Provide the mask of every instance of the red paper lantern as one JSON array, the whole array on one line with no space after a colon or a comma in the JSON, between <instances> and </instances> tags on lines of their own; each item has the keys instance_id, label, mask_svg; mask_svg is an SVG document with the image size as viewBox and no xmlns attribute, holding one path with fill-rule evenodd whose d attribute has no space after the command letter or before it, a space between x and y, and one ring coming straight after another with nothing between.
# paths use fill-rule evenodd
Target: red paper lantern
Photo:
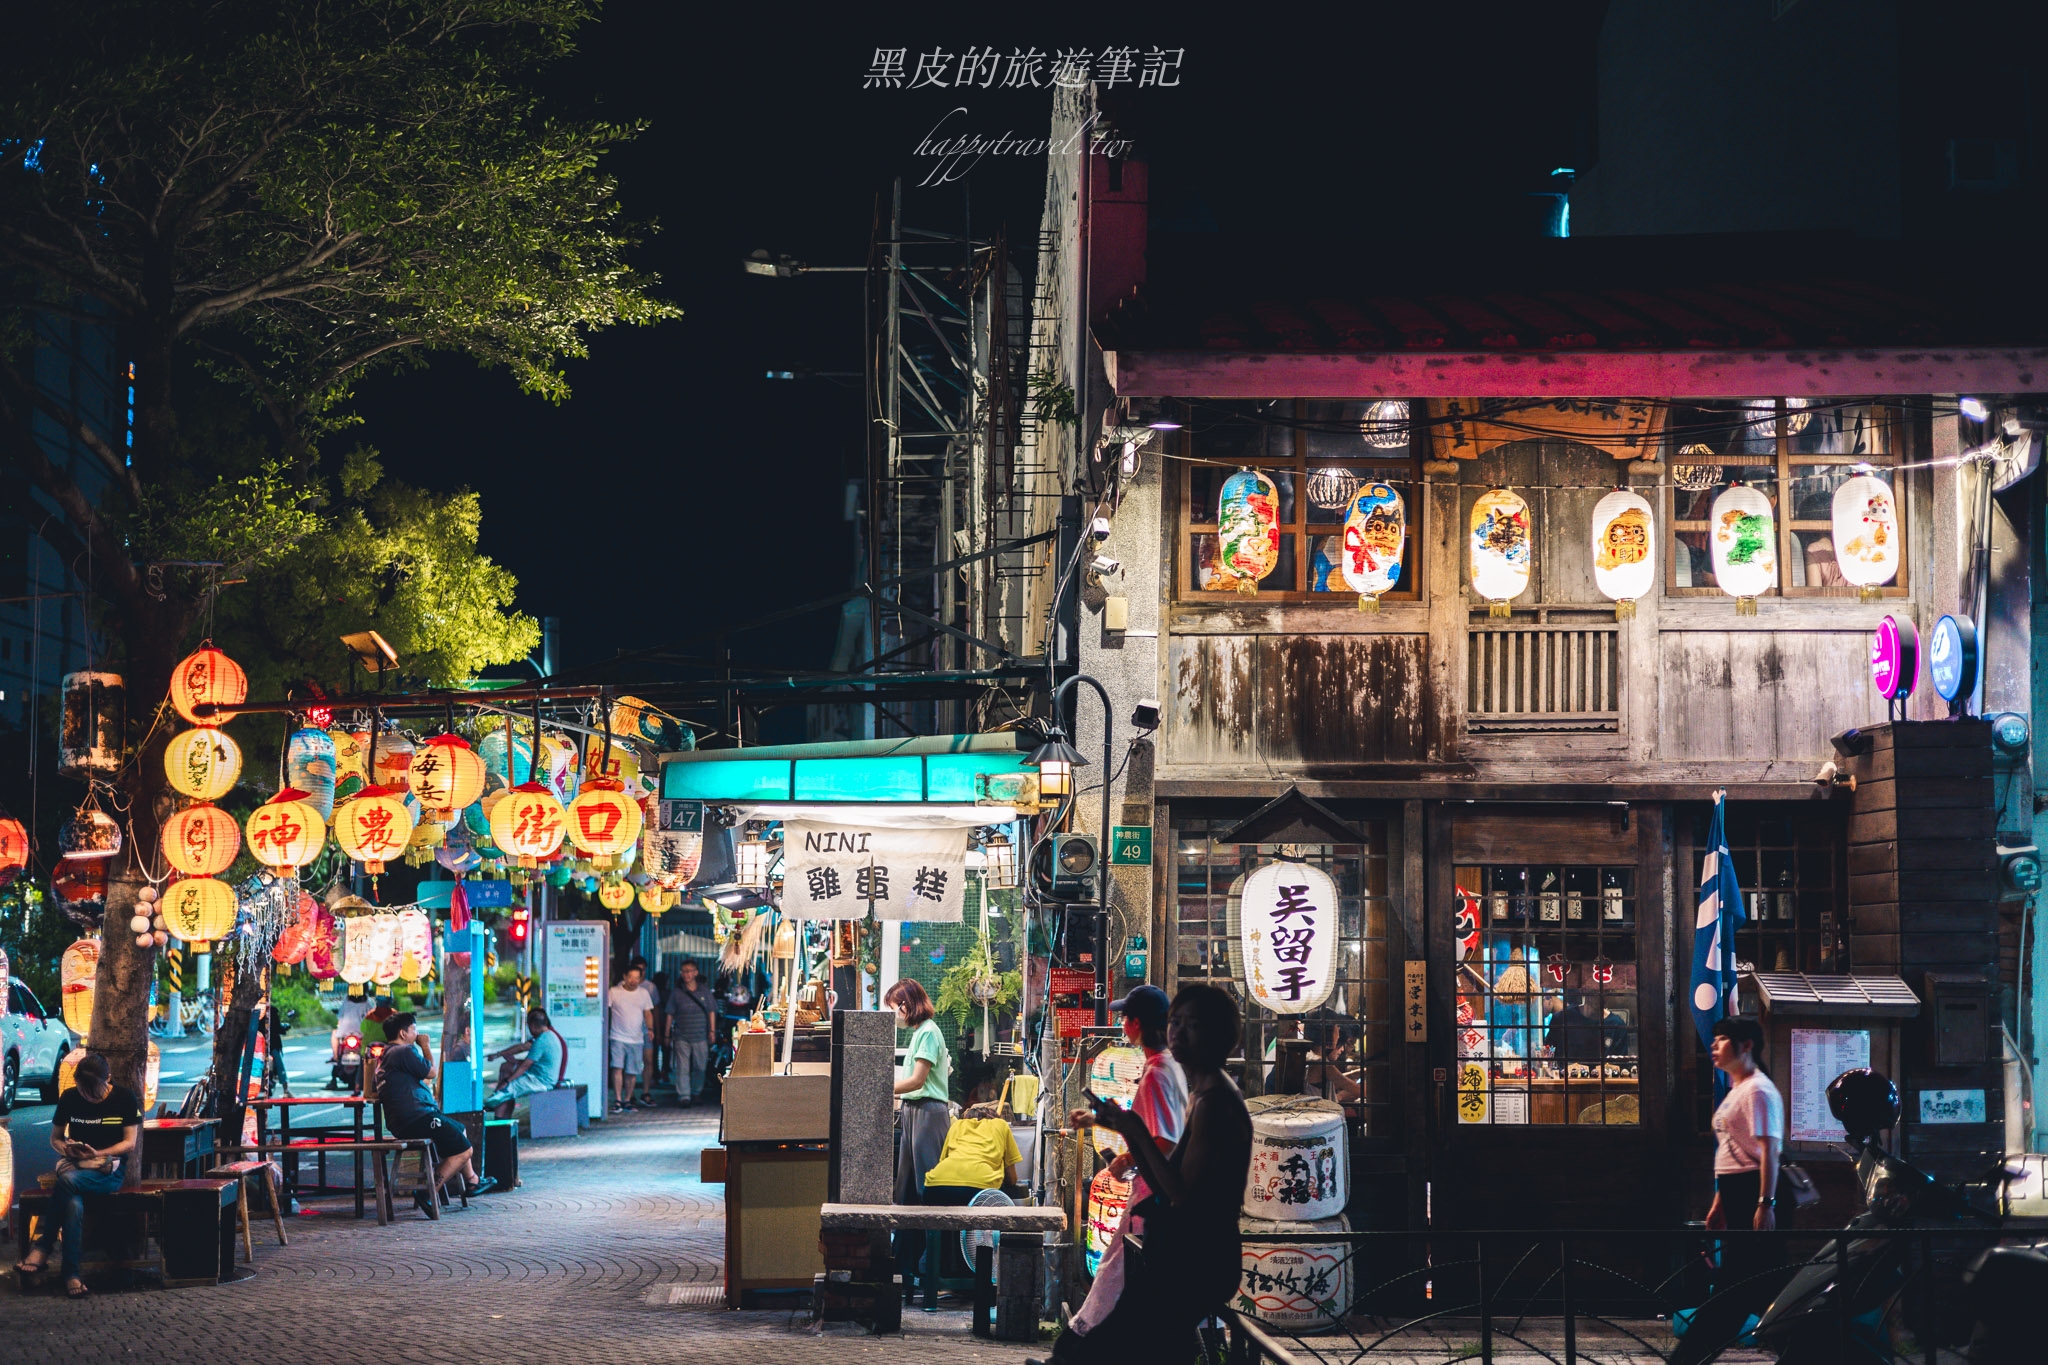
<instances>
[{"instance_id":1,"label":"red paper lantern","mask_svg":"<svg viewBox=\"0 0 2048 1365\"><path fill-rule=\"evenodd\" d=\"M170 687L170 701L179 715L192 724L205 727L219 726L227 717L215 715L200 716L195 709L199 705L236 705L247 698L247 678L243 670L223 653L208 642L179 663L173 671Z\"/></svg>"},{"instance_id":2,"label":"red paper lantern","mask_svg":"<svg viewBox=\"0 0 2048 1365\"><path fill-rule=\"evenodd\" d=\"M0 817L0 890L11 885L20 872L26 868L29 850L26 829L21 822L10 817Z\"/></svg>"}]
</instances>

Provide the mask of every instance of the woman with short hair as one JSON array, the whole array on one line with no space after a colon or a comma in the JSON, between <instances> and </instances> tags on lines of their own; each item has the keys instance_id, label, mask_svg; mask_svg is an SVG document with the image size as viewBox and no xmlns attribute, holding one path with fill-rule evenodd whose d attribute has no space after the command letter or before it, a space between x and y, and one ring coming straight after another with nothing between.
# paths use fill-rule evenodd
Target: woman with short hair
<instances>
[{"instance_id":1,"label":"woman with short hair","mask_svg":"<svg viewBox=\"0 0 2048 1365\"><path fill-rule=\"evenodd\" d=\"M900 1027L912 1030L906 1054L892 1090L901 1102L901 1124L894 1198L897 1204L922 1204L926 1174L940 1158L951 1123L949 1104L950 1059L929 998L919 982L901 979L886 992L883 1001L894 1009Z\"/></svg>"}]
</instances>

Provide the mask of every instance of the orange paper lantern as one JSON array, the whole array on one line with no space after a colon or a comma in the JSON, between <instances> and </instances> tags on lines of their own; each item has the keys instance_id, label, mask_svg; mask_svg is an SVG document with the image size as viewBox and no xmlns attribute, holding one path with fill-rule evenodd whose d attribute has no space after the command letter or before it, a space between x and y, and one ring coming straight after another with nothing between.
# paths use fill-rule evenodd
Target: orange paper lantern
<instances>
[{"instance_id":1,"label":"orange paper lantern","mask_svg":"<svg viewBox=\"0 0 2048 1365\"><path fill-rule=\"evenodd\" d=\"M492 809L490 820L493 841L504 853L515 858L519 866L532 867L553 857L562 844L567 820L563 806L545 786L535 781L513 787Z\"/></svg>"},{"instance_id":2,"label":"orange paper lantern","mask_svg":"<svg viewBox=\"0 0 2048 1365\"><path fill-rule=\"evenodd\" d=\"M382 872L387 861L403 853L414 831L413 817L396 790L388 787L369 787L335 810L334 833L337 843L350 858L362 864L365 874L375 875Z\"/></svg>"},{"instance_id":3,"label":"orange paper lantern","mask_svg":"<svg viewBox=\"0 0 2048 1365\"><path fill-rule=\"evenodd\" d=\"M164 825L161 838L163 853L172 866L184 875L210 877L228 870L241 847L240 830L231 816L217 806L201 803L177 812Z\"/></svg>"},{"instance_id":4,"label":"orange paper lantern","mask_svg":"<svg viewBox=\"0 0 2048 1365\"><path fill-rule=\"evenodd\" d=\"M179 663L173 671L170 687L170 701L178 714L192 724L204 727L219 726L227 717L216 715L202 716L194 709L201 705L236 705L247 698L247 678L243 670L209 642Z\"/></svg>"},{"instance_id":5,"label":"orange paper lantern","mask_svg":"<svg viewBox=\"0 0 2048 1365\"><path fill-rule=\"evenodd\" d=\"M451 822L457 812L481 798L485 783L485 768L482 760L466 741L454 734L441 734L415 750L408 773L410 788L419 800L429 820L444 824Z\"/></svg>"},{"instance_id":6,"label":"orange paper lantern","mask_svg":"<svg viewBox=\"0 0 2048 1365\"><path fill-rule=\"evenodd\" d=\"M27 833L22 823L10 817L0 817L0 889L10 885L26 866L29 852Z\"/></svg>"},{"instance_id":7,"label":"orange paper lantern","mask_svg":"<svg viewBox=\"0 0 2048 1365\"><path fill-rule=\"evenodd\" d=\"M578 796L568 808L568 838L599 867L611 867L620 854L633 847L644 823L638 804L626 794L623 782L616 778L594 777L587 780Z\"/></svg>"},{"instance_id":8,"label":"orange paper lantern","mask_svg":"<svg viewBox=\"0 0 2048 1365\"><path fill-rule=\"evenodd\" d=\"M304 799L306 794L294 788L286 788L251 814L246 826L251 853L260 861L284 877L293 876L319 854L325 842L326 826L317 809Z\"/></svg>"},{"instance_id":9,"label":"orange paper lantern","mask_svg":"<svg viewBox=\"0 0 2048 1365\"><path fill-rule=\"evenodd\" d=\"M182 942L206 944L233 932L238 908L238 899L233 889L225 883L210 877L192 877L173 882L166 890L160 901L167 931Z\"/></svg>"}]
</instances>

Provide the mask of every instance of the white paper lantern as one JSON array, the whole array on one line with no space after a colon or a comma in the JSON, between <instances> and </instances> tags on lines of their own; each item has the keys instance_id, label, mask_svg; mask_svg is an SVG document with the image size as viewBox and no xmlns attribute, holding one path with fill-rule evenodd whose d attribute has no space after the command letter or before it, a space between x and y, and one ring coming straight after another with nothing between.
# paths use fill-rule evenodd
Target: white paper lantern
<instances>
[{"instance_id":1,"label":"white paper lantern","mask_svg":"<svg viewBox=\"0 0 2048 1365\"><path fill-rule=\"evenodd\" d=\"M1496 488L1483 493L1475 503L1470 520L1469 553L1473 591L1491 603L1490 616L1510 616L1509 603L1528 589L1531 571L1531 516L1527 503L1510 489Z\"/></svg>"},{"instance_id":2,"label":"white paper lantern","mask_svg":"<svg viewBox=\"0 0 2048 1365\"><path fill-rule=\"evenodd\" d=\"M1627 490L1617 490L1604 496L1596 505L1592 514L1591 537L1595 582L1602 594L1615 601L1617 619L1635 616L1635 602L1654 586L1656 557L1653 508L1641 495Z\"/></svg>"},{"instance_id":3,"label":"white paper lantern","mask_svg":"<svg viewBox=\"0 0 2048 1365\"><path fill-rule=\"evenodd\" d=\"M1739 484L1726 488L1714 501L1711 514L1711 558L1717 582L1725 593L1737 599L1738 614L1755 615L1755 598L1777 583L1777 551L1774 512L1769 499L1754 486Z\"/></svg>"},{"instance_id":4,"label":"white paper lantern","mask_svg":"<svg viewBox=\"0 0 2048 1365\"><path fill-rule=\"evenodd\" d=\"M1317 867L1298 862L1280 861L1261 865L1246 876L1240 899L1240 938L1248 999L1281 1015L1305 1013L1322 1006L1335 987L1339 897L1333 878Z\"/></svg>"},{"instance_id":5,"label":"white paper lantern","mask_svg":"<svg viewBox=\"0 0 2048 1365\"><path fill-rule=\"evenodd\" d=\"M1345 583L1360 595L1360 609L1377 609L1379 595L1393 589L1400 580L1405 540L1405 504L1399 492L1386 482L1371 482L1359 489L1348 510L1343 539L1342 570Z\"/></svg>"},{"instance_id":6,"label":"white paper lantern","mask_svg":"<svg viewBox=\"0 0 2048 1365\"><path fill-rule=\"evenodd\" d=\"M1861 590L1861 595L1875 598L1877 589L1895 579L1900 566L1901 540L1896 501L1892 488L1881 478L1868 474L1851 477L1834 491L1831 508L1832 539L1836 560L1844 579Z\"/></svg>"}]
</instances>

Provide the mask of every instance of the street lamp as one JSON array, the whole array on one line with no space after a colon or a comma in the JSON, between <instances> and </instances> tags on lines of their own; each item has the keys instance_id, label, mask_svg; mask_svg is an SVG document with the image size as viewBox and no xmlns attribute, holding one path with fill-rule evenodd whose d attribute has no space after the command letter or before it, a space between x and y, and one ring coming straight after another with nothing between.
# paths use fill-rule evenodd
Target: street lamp
<instances>
[{"instance_id":1,"label":"street lamp","mask_svg":"<svg viewBox=\"0 0 2048 1365\"><path fill-rule=\"evenodd\" d=\"M991 834L984 842L983 848L986 859L985 874L988 886L992 889L1006 889L1016 886L1017 870L1016 849L1006 835L998 831Z\"/></svg>"},{"instance_id":2,"label":"street lamp","mask_svg":"<svg viewBox=\"0 0 2048 1365\"><path fill-rule=\"evenodd\" d=\"M1110 815L1113 742L1113 717L1110 698L1104 686L1089 675L1077 674L1058 685L1052 699L1053 726L1046 741L1034 750L1027 762L1040 770L1040 796L1073 796L1073 769L1088 762L1066 739L1066 732L1058 726L1062 705L1077 683L1085 683L1096 692L1103 706L1103 748L1102 811L1098 838L1106 843L1111 837ZM1109 879L1106 867L1097 870L1098 893L1094 927L1095 1022L1098 1027L1108 1024L1108 969L1107 960Z\"/></svg>"}]
</instances>

